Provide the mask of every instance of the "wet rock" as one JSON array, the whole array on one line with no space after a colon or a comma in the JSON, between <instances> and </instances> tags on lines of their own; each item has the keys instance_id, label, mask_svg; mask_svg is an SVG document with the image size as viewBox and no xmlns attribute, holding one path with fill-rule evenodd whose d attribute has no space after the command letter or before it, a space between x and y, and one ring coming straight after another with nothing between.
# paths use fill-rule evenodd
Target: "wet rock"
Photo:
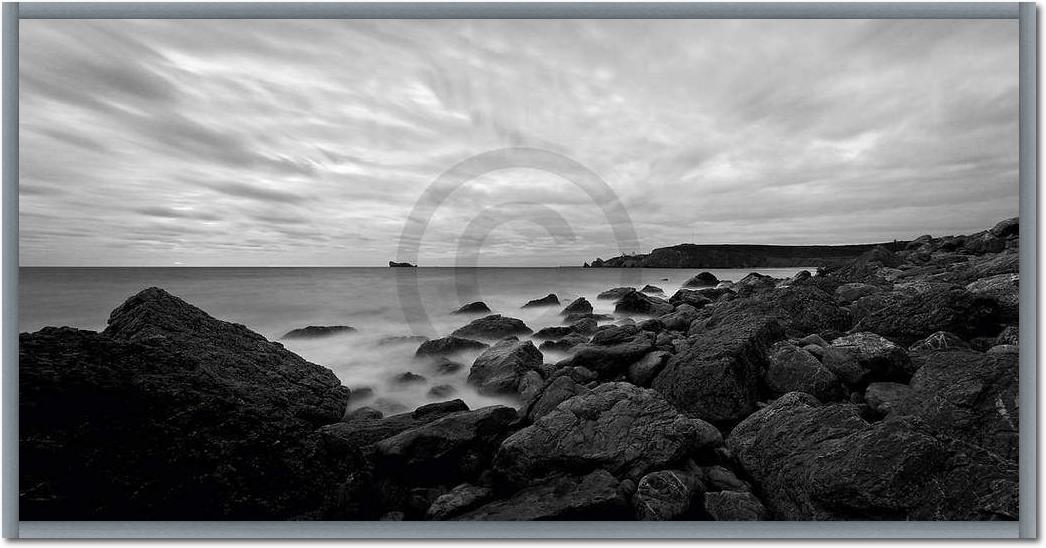
<instances>
[{"instance_id":1,"label":"wet rock","mask_svg":"<svg viewBox=\"0 0 1046 548\"><path fill-rule=\"evenodd\" d=\"M454 314L479 314L490 313L491 309L483 301L479 301L466 304L451 313Z\"/></svg>"},{"instance_id":2,"label":"wet rock","mask_svg":"<svg viewBox=\"0 0 1046 548\"><path fill-rule=\"evenodd\" d=\"M674 312L663 315L659 318L665 329L676 331L687 331L689 327L698 317L698 312L696 308L688 304L681 304L676 307Z\"/></svg>"},{"instance_id":3,"label":"wet rock","mask_svg":"<svg viewBox=\"0 0 1046 548\"><path fill-rule=\"evenodd\" d=\"M621 373L631 364L653 349L654 338L652 334L641 331L635 326L628 325L612 327L598 331L588 343L575 346L571 349L570 365L585 367L609 379Z\"/></svg>"},{"instance_id":4,"label":"wet rock","mask_svg":"<svg viewBox=\"0 0 1046 548\"><path fill-rule=\"evenodd\" d=\"M711 287L716 286L719 282L717 277L709 272L702 272L687 280L683 285L683 287Z\"/></svg>"},{"instance_id":5,"label":"wet rock","mask_svg":"<svg viewBox=\"0 0 1046 548\"><path fill-rule=\"evenodd\" d=\"M617 300L629 293L637 291L635 287L619 287L604 291L597 296L597 299L606 300Z\"/></svg>"},{"instance_id":6,"label":"wet rock","mask_svg":"<svg viewBox=\"0 0 1046 548\"><path fill-rule=\"evenodd\" d=\"M359 451L372 445L377 442L418 426L423 425L448 415L468 410L468 406L461 400L435 403L419 407L413 412L398 414L382 418L381 413L376 416L371 412L346 417L345 421L323 426L319 431L325 442L340 454L348 454Z\"/></svg>"},{"instance_id":7,"label":"wet rock","mask_svg":"<svg viewBox=\"0 0 1046 548\"><path fill-rule=\"evenodd\" d=\"M563 309L561 313L562 315L581 314L590 314L593 312L593 308L590 302L585 297L580 297L573 301Z\"/></svg>"},{"instance_id":8,"label":"wet rock","mask_svg":"<svg viewBox=\"0 0 1046 548\"><path fill-rule=\"evenodd\" d=\"M426 513L426 518L430 520L445 520L467 511L471 510L493 498L493 492L490 488L466 483L457 486L449 492L438 497L429 508Z\"/></svg>"},{"instance_id":9,"label":"wet rock","mask_svg":"<svg viewBox=\"0 0 1046 548\"><path fill-rule=\"evenodd\" d=\"M416 356L444 356L457 354L462 352L482 350L490 346L485 343L470 339L453 336L449 336L424 342L419 347L416 352Z\"/></svg>"},{"instance_id":10,"label":"wet rock","mask_svg":"<svg viewBox=\"0 0 1046 548\"><path fill-rule=\"evenodd\" d=\"M645 475L638 482L636 491L632 499L636 517L640 521L668 521L680 519L690 511L691 502L700 491L698 482L691 474L678 470L662 470Z\"/></svg>"},{"instance_id":11,"label":"wet rock","mask_svg":"<svg viewBox=\"0 0 1046 548\"><path fill-rule=\"evenodd\" d=\"M639 329L643 331L647 331L653 333L657 333L664 329L664 324L660 319L656 318L650 318L640 322L636 324Z\"/></svg>"},{"instance_id":12,"label":"wet rock","mask_svg":"<svg viewBox=\"0 0 1046 548\"><path fill-rule=\"evenodd\" d=\"M634 290L622 296L615 304L615 313L631 313L655 316L671 313L674 309L672 305L663 299L653 297Z\"/></svg>"},{"instance_id":13,"label":"wet rock","mask_svg":"<svg viewBox=\"0 0 1046 548\"><path fill-rule=\"evenodd\" d=\"M495 458L495 470L514 485L524 485L539 477L557 472L604 469L619 477L639 478L649 471L667 467L696 450L720 445L722 440L718 431L706 422L681 415L656 392L628 383L604 383L591 391L565 401L532 425L514 434L503 442Z\"/></svg>"},{"instance_id":14,"label":"wet rock","mask_svg":"<svg viewBox=\"0 0 1046 548\"><path fill-rule=\"evenodd\" d=\"M302 328L295 329L283 335L280 339L309 339L322 338L337 335L341 335L353 333L358 330L350 326L338 325L336 326L309 326Z\"/></svg>"},{"instance_id":15,"label":"wet rock","mask_svg":"<svg viewBox=\"0 0 1046 548\"><path fill-rule=\"evenodd\" d=\"M911 393L911 388L905 384L890 382L879 382L869 384L865 392L864 397L865 403L873 410L880 414L885 415L889 413L898 403L906 398Z\"/></svg>"},{"instance_id":16,"label":"wet rock","mask_svg":"<svg viewBox=\"0 0 1046 548\"><path fill-rule=\"evenodd\" d=\"M582 318L570 324L570 326L574 332L584 335L590 335L595 332L598 327L598 321L593 318Z\"/></svg>"},{"instance_id":17,"label":"wet rock","mask_svg":"<svg viewBox=\"0 0 1046 548\"><path fill-rule=\"evenodd\" d=\"M808 393L823 401L827 401L841 398L843 394L842 387L837 377L815 357L807 351L798 348L786 341L780 341L772 346L768 355L765 382L772 395L778 396L795 391Z\"/></svg>"},{"instance_id":18,"label":"wet rock","mask_svg":"<svg viewBox=\"0 0 1046 548\"><path fill-rule=\"evenodd\" d=\"M496 341L507 337L525 335L533 332L521 320L503 316L498 313L474 320L467 325L452 332L452 336L472 339Z\"/></svg>"},{"instance_id":19,"label":"wet rock","mask_svg":"<svg viewBox=\"0 0 1046 548\"><path fill-rule=\"evenodd\" d=\"M627 502L622 496L619 481L604 470L597 470L582 477L562 476L551 478L541 483L527 487L504 500L494 501L455 518L459 520L514 521L613 520L627 519L630 513Z\"/></svg>"},{"instance_id":20,"label":"wet rock","mask_svg":"<svg viewBox=\"0 0 1046 548\"><path fill-rule=\"evenodd\" d=\"M588 338L577 334L573 334L557 340L550 340L542 342L539 346L540 351L568 352L577 346L588 342Z\"/></svg>"},{"instance_id":21,"label":"wet rock","mask_svg":"<svg viewBox=\"0 0 1046 548\"><path fill-rule=\"evenodd\" d=\"M450 360L444 357L439 357L433 365L433 369L440 375L452 375L464 368L464 364Z\"/></svg>"},{"instance_id":22,"label":"wet rock","mask_svg":"<svg viewBox=\"0 0 1046 548\"><path fill-rule=\"evenodd\" d=\"M909 345L938 331L947 331L967 339L979 336L994 336L998 334L1000 317L998 304L991 298L975 295L961 288L933 289L919 293L898 292L862 318L855 329L873 332L904 345Z\"/></svg>"},{"instance_id":23,"label":"wet rock","mask_svg":"<svg viewBox=\"0 0 1046 548\"><path fill-rule=\"evenodd\" d=\"M674 305L686 304L698 309L703 307L708 304L712 303L712 301L719 296L713 297L701 291L686 289L679 289L668 301Z\"/></svg>"},{"instance_id":24,"label":"wet rock","mask_svg":"<svg viewBox=\"0 0 1046 548\"><path fill-rule=\"evenodd\" d=\"M766 509L756 496L747 491L718 491L704 494L704 510L716 521L762 521L768 519Z\"/></svg>"},{"instance_id":25,"label":"wet rock","mask_svg":"<svg viewBox=\"0 0 1046 548\"><path fill-rule=\"evenodd\" d=\"M704 478L710 491L735 491L742 492L751 490L751 486L737 477L735 473L720 464L703 468Z\"/></svg>"},{"instance_id":26,"label":"wet rock","mask_svg":"<svg viewBox=\"0 0 1046 548\"><path fill-rule=\"evenodd\" d=\"M659 287L647 284L640 291L644 293L657 293L662 294L665 292Z\"/></svg>"},{"instance_id":27,"label":"wet rock","mask_svg":"<svg viewBox=\"0 0 1046 548\"><path fill-rule=\"evenodd\" d=\"M556 306L560 304L558 297L554 294L549 294L546 296L539 299L532 300L523 305L523 308L539 307Z\"/></svg>"},{"instance_id":28,"label":"wet rock","mask_svg":"<svg viewBox=\"0 0 1046 548\"><path fill-rule=\"evenodd\" d=\"M481 394L519 394L519 382L528 372L538 370L543 362L543 356L531 341L502 340L483 352L474 362L469 373L467 382L476 387Z\"/></svg>"},{"instance_id":29,"label":"wet rock","mask_svg":"<svg viewBox=\"0 0 1046 548\"><path fill-rule=\"evenodd\" d=\"M547 385L534 401L530 403L525 412L526 417L532 421L536 421L554 409L561 403L575 396L588 393L589 389L577 383L568 375L563 375L555 378Z\"/></svg>"},{"instance_id":30,"label":"wet rock","mask_svg":"<svg viewBox=\"0 0 1046 548\"><path fill-rule=\"evenodd\" d=\"M666 351L654 351L649 353L629 366L627 370L627 377L629 381L638 386L647 387L662 369L671 355L671 353Z\"/></svg>"},{"instance_id":31,"label":"wet rock","mask_svg":"<svg viewBox=\"0 0 1046 548\"><path fill-rule=\"evenodd\" d=\"M564 326L555 326L543 328L533 334L532 338L540 340L554 340L566 337L575 333L574 329L572 327Z\"/></svg>"}]
</instances>

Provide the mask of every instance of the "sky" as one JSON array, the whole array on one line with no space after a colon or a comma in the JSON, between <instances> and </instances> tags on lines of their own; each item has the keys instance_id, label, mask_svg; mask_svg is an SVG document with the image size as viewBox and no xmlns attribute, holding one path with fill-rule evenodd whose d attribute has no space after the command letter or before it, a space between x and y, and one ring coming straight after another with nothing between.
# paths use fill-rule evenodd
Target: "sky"
<instances>
[{"instance_id":1,"label":"sky","mask_svg":"<svg viewBox=\"0 0 1046 548\"><path fill-rule=\"evenodd\" d=\"M109 20L28 20L20 22L20 259L23 266L378 266L413 254L422 266L558 266L683 243L845 244L977 232L1018 212L1018 29L1016 20ZM517 148L539 151L507 164L495 162ZM599 182L578 182L580 170ZM460 186L441 186L454 175Z\"/></svg>"}]
</instances>

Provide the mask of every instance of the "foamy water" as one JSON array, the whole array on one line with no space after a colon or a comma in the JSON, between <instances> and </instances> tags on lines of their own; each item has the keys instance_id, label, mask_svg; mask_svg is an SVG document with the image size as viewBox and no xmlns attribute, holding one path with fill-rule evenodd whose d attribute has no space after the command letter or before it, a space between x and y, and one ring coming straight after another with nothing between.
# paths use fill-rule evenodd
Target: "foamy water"
<instances>
[{"instance_id":1,"label":"foamy water","mask_svg":"<svg viewBox=\"0 0 1046 548\"><path fill-rule=\"evenodd\" d=\"M355 397L349 407L374 406L386 412L409 410L426 403L460 397L472 408L511 401L481 396L464 382L477 351L452 358L465 366L455 374L441 376L430 361L413 358L418 343L380 344L384 338L413 335L444 336L477 317L450 314L464 303L482 299L494 312L521 319L533 330L562 324L559 311L571 300L584 295L593 305L596 313L613 314L613 301L595 299L599 293L613 287L656 285L669 296L698 270L670 269L489 268L463 270L443 268L394 269L384 268L22 268L20 279L20 331L34 331L48 325L103 330L110 311L134 293L150 286L159 286L223 320L241 323L274 341L290 330L309 325L350 325L358 332L312 340L280 340L286 347L309 360L331 368L347 387L366 397ZM563 304L557 307L521 309L522 304L554 292ZM737 280L753 270L710 269L720 279ZM407 371L426 378L421 382L401 384L393 379ZM775 277L789 277L802 268L756 270ZM436 385L450 385L453 394L439 396L428 393ZM546 363L561 360L566 354L545 351Z\"/></svg>"}]
</instances>

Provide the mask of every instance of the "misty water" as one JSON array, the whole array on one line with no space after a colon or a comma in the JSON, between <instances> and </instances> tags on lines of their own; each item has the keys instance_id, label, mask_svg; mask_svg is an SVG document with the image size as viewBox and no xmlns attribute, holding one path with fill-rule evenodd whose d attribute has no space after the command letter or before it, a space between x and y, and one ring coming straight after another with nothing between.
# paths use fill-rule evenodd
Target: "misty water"
<instances>
[{"instance_id":1,"label":"misty water","mask_svg":"<svg viewBox=\"0 0 1046 548\"><path fill-rule=\"evenodd\" d=\"M472 408L506 401L479 395L464 382L476 352L454 358L465 366L452 375L439 375L431 361L414 359L417 342L382 344L384 338L414 335L442 337L476 317L450 314L464 303L482 299L494 312L523 320L532 330L562 324L559 312L569 301L584 295L593 305L596 313L613 314L613 301L595 299L599 293L613 287L655 285L669 296L698 270L674 269L488 268L465 269L439 268L23 268L20 272L20 331L34 331L46 326L68 326L92 330L104 330L109 313L132 294L151 286L159 286L220 319L240 323L272 340L279 340L287 331L310 325L348 325L358 329L354 333L310 340L280 340L287 348L309 360L331 368L349 389L371 388L372 396L354 399L349 407L372 406L387 412L407 411L425 403L459 397ZM554 292L563 304L557 307L521 309L522 304ZM754 270L709 269L722 280L737 280ZM401 384L392 380L406 371L425 377L425 382ZM802 268L756 269L774 277L789 277ZM454 396L435 397L428 392L435 385L452 385ZM558 361L566 354L544 351L546 363Z\"/></svg>"}]
</instances>

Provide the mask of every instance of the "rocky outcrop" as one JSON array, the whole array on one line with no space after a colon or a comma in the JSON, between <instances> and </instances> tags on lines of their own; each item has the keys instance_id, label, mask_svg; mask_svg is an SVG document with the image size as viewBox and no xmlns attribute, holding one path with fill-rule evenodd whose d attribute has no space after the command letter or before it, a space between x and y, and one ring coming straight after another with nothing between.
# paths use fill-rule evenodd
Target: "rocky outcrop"
<instances>
[{"instance_id":1,"label":"rocky outcrop","mask_svg":"<svg viewBox=\"0 0 1046 548\"><path fill-rule=\"evenodd\" d=\"M877 247L893 250L902 250L908 242L891 242L892 243L829 246L798 246L729 244L709 245L685 244L655 249L648 254L627 255L591 262L591 267L636 268L730 268L782 267L844 264Z\"/></svg>"},{"instance_id":2,"label":"rocky outcrop","mask_svg":"<svg viewBox=\"0 0 1046 548\"><path fill-rule=\"evenodd\" d=\"M938 331L948 331L965 338L981 336L995 336L1001 330L999 306L994 299L973 294L962 288L955 288L912 293L901 291L892 293L859 321L855 329L872 332L904 345L909 345Z\"/></svg>"},{"instance_id":3,"label":"rocky outcrop","mask_svg":"<svg viewBox=\"0 0 1046 548\"><path fill-rule=\"evenodd\" d=\"M532 331L525 323L518 319L503 316L499 314L494 314L477 319L451 333L452 337L482 340L495 341L507 337L530 334Z\"/></svg>"}]
</instances>

